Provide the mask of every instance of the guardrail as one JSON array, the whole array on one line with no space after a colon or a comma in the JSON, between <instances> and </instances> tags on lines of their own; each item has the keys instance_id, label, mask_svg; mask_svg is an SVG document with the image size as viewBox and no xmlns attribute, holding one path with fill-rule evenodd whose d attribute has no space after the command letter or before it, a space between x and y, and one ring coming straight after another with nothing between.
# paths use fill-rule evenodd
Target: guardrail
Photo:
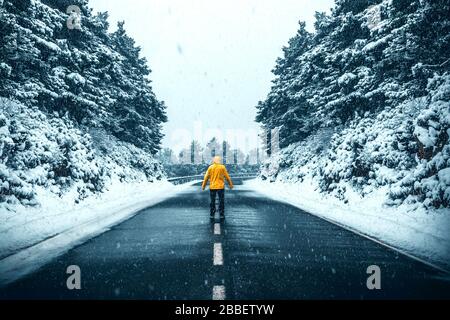
<instances>
[{"instance_id":1,"label":"guardrail","mask_svg":"<svg viewBox=\"0 0 450 320\"><path fill-rule=\"evenodd\" d=\"M178 177L168 178L168 181L175 185L186 183L197 180L202 180L204 176L200 175L195 175L197 176L190 176Z\"/></svg>"},{"instance_id":2,"label":"guardrail","mask_svg":"<svg viewBox=\"0 0 450 320\"><path fill-rule=\"evenodd\" d=\"M204 176L205 175L192 175L194 176L175 177L166 179L170 182L175 185L177 185L194 181L199 180L203 180ZM230 175L231 179L252 179L257 177L257 174L240 174L236 175Z\"/></svg>"}]
</instances>

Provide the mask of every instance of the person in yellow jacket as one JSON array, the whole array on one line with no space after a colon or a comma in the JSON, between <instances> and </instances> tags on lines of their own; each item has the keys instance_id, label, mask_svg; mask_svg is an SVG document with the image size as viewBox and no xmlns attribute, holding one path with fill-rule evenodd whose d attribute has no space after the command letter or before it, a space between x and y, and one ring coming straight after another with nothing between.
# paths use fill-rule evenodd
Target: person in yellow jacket
<instances>
[{"instance_id":1,"label":"person in yellow jacket","mask_svg":"<svg viewBox=\"0 0 450 320\"><path fill-rule=\"evenodd\" d=\"M213 163L208 169L204 177L202 185L202 190L204 190L209 180L210 182L210 196L211 200L210 205L210 214L213 219L216 211L216 204L215 206L216 194L219 198L219 207L220 217L223 218L225 217L225 212L224 197L225 185L224 178L226 179L229 185L230 189L233 189L233 184L227 171L226 167L221 163L221 159L218 155L213 158Z\"/></svg>"}]
</instances>

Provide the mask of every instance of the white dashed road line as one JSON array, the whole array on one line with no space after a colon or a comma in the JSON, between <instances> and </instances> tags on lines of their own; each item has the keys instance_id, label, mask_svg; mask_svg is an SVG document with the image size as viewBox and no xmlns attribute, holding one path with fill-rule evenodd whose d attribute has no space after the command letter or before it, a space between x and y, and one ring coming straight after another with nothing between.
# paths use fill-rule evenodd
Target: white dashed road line
<instances>
[{"instance_id":1,"label":"white dashed road line","mask_svg":"<svg viewBox=\"0 0 450 320\"><path fill-rule=\"evenodd\" d=\"M213 294L212 299L215 300L225 300L225 286L221 285L219 286L214 286L213 289Z\"/></svg>"},{"instance_id":2,"label":"white dashed road line","mask_svg":"<svg viewBox=\"0 0 450 320\"><path fill-rule=\"evenodd\" d=\"M214 228L214 234L216 235L220 235L221 233L221 228L219 223L215 223Z\"/></svg>"},{"instance_id":3,"label":"white dashed road line","mask_svg":"<svg viewBox=\"0 0 450 320\"><path fill-rule=\"evenodd\" d=\"M213 262L215 266L219 265L223 265L223 255L222 244L220 243L214 243L214 251Z\"/></svg>"},{"instance_id":4,"label":"white dashed road line","mask_svg":"<svg viewBox=\"0 0 450 320\"><path fill-rule=\"evenodd\" d=\"M216 266L221 266L224 264L223 257L223 252L222 243L218 242L216 242L215 244L214 242L213 257L213 265ZM215 300L225 300L225 286L223 285L217 285L213 287L212 299ZM215 223L214 226L214 235L218 236L221 235L221 227L220 223Z\"/></svg>"}]
</instances>

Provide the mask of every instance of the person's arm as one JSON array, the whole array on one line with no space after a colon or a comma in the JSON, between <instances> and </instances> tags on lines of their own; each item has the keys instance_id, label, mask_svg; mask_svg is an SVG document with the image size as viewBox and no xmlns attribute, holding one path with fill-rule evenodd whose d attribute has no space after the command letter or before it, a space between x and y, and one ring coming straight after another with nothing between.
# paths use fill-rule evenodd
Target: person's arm
<instances>
[{"instance_id":1,"label":"person's arm","mask_svg":"<svg viewBox=\"0 0 450 320\"><path fill-rule=\"evenodd\" d=\"M233 189L233 187L234 187L229 175L226 168L224 170L224 175L231 189Z\"/></svg>"},{"instance_id":2,"label":"person's arm","mask_svg":"<svg viewBox=\"0 0 450 320\"><path fill-rule=\"evenodd\" d=\"M206 185L209 179L209 171L210 171L208 167L208 170L207 170L205 175L204 178L202 185L202 190L205 190Z\"/></svg>"}]
</instances>

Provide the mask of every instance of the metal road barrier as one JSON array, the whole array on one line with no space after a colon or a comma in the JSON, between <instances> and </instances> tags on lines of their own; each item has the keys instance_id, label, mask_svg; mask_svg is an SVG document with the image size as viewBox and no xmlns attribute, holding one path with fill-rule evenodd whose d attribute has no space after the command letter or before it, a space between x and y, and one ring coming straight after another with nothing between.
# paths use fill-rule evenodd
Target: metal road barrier
<instances>
[{"instance_id":1,"label":"metal road barrier","mask_svg":"<svg viewBox=\"0 0 450 320\"><path fill-rule=\"evenodd\" d=\"M173 184L176 185L182 184L198 180L200 181L204 179L204 175L192 175L194 176L190 176L176 177L168 178L167 180ZM230 175L231 179L253 179L255 178L259 175L255 173L256 174L246 174Z\"/></svg>"}]
</instances>

